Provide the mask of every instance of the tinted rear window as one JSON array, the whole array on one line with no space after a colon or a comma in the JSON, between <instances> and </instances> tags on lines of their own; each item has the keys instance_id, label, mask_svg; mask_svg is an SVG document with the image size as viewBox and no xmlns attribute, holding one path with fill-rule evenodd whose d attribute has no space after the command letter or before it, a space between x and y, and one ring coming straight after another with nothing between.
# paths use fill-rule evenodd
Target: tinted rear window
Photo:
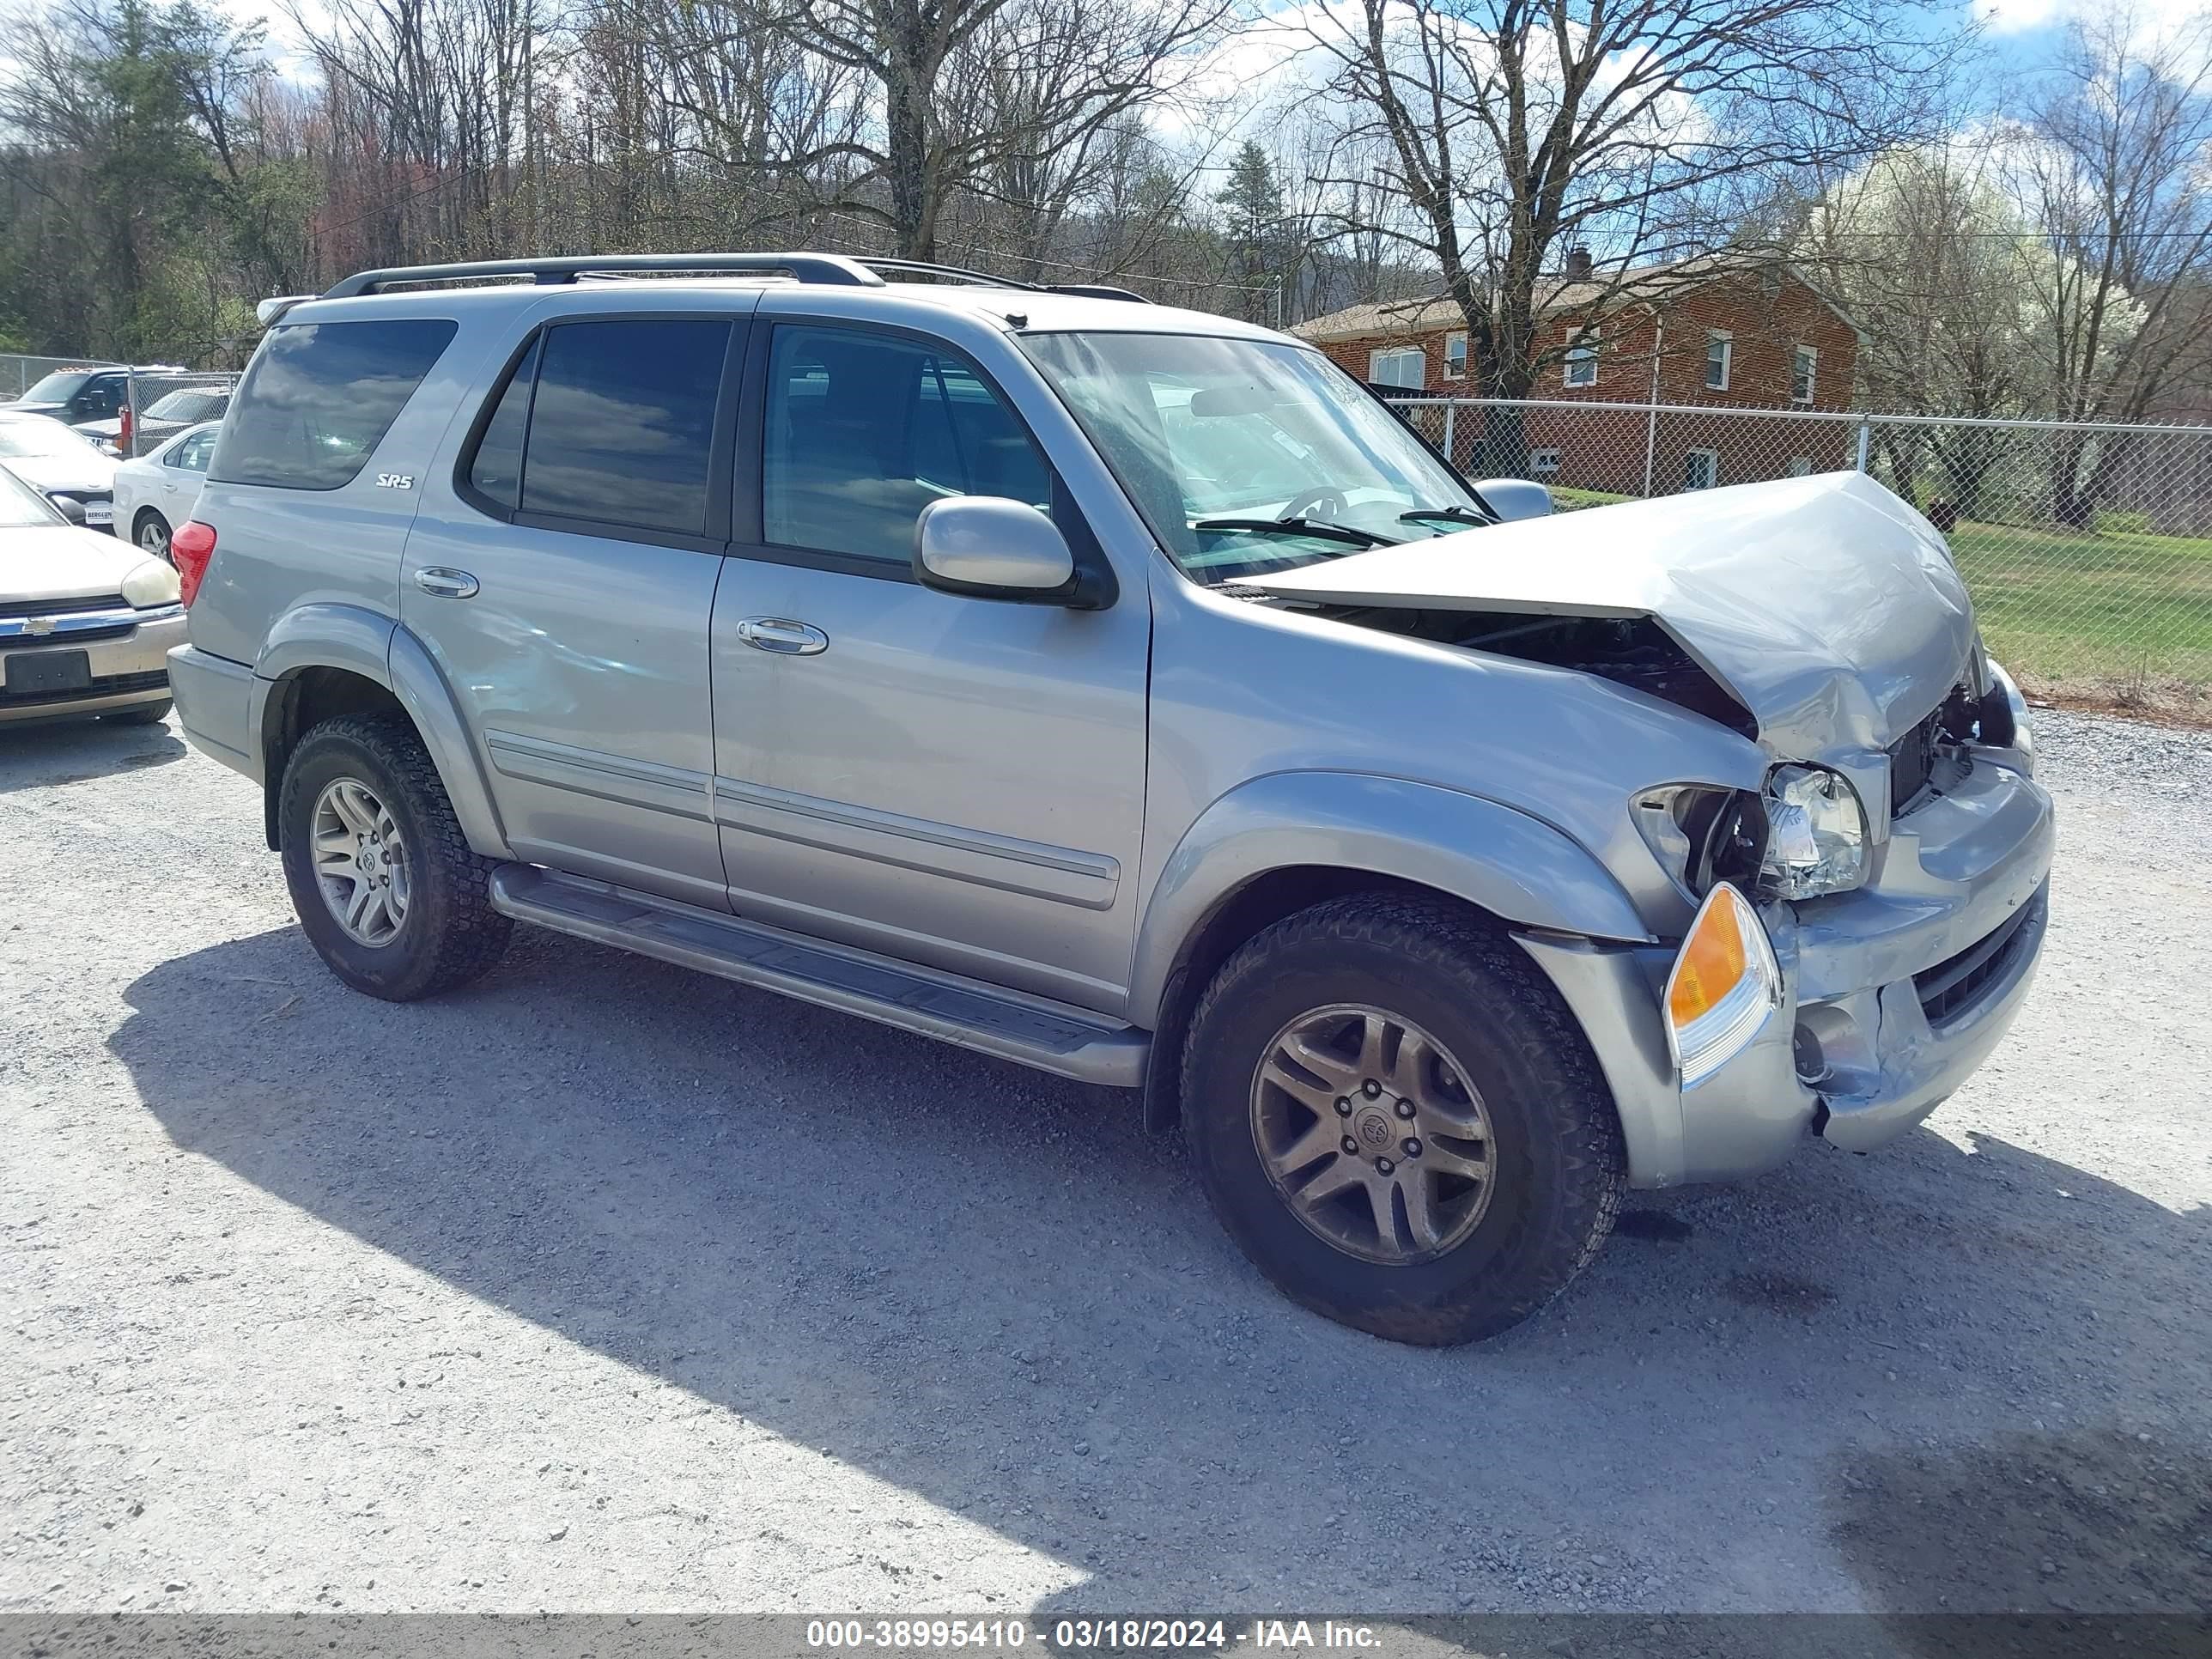
<instances>
[{"instance_id":1,"label":"tinted rear window","mask_svg":"<svg viewBox=\"0 0 2212 1659\"><path fill-rule=\"evenodd\" d=\"M224 482L321 490L338 489L357 476L406 403L457 331L451 319L393 319L389 320L295 325L274 329L247 372L210 467L210 477Z\"/></svg>"}]
</instances>

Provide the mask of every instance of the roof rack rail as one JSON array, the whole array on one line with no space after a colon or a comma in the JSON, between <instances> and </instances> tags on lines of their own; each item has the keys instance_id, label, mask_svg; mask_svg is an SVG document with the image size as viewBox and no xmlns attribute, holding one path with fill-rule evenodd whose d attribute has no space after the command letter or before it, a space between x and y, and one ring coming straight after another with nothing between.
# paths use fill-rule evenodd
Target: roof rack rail
<instances>
[{"instance_id":1,"label":"roof rack rail","mask_svg":"<svg viewBox=\"0 0 2212 1659\"><path fill-rule=\"evenodd\" d=\"M898 258L880 258L866 255L849 256L858 264L872 270L936 276L952 278L978 285L1021 289L1030 291L1043 291L1039 284L959 266Z\"/></svg>"},{"instance_id":2,"label":"roof rack rail","mask_svg":"<svg viewBox=\"0 0 2212 1659\"><path fill-rule=\"evenodd\" d=\"M589 255L473 262L368 270L343 277L319 297L337 299L375 293L400 284L423 284L501 277L526 277L538 285L569 284L587 275L745 273L784 274L806 284L868 287L885 286L879 271L939 276L979 285L1148 303L1142 296L1122 288L1090 284L1040 284L948 264L912 259L798 252L793 252ZM271 323L301 296L263 302L263 323Z\"/></svg>"},{"instance_id":3,"label":"roof rack rail","mask_svg":"<svg viewBox=\"0 0 2212 1659\"><path fill-rule=\"evenodd\" d=\"M335 299L374 293L398 284L441 283L505 276L527 277L541 286L572 283L586 274L782 273L809 283L867 287L884 285L862 262L838 255L817 253L714 253L690 254L621 254L482 261L372 270L354 273L334 284L319 297Z\"/></svg>"},{"instance_id":4,"label":"roof rack rail","mask_svg":"<svg viewBox=\"0 0 2212 1659\"><path fill-rule=\"evenodd\" d=\"M1064 295L1113 300L1145 304L1152 303L1146 297L1133 291L1116 286L1102 284L1070 283L1046 285L1046 291Z\"/></svg>"}]
</instances>

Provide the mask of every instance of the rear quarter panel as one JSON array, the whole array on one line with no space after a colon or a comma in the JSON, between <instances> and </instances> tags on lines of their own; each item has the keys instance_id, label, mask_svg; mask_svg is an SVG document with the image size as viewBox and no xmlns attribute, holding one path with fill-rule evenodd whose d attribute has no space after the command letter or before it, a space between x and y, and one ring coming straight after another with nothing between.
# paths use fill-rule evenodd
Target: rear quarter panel
<instances>
[{"instance_id":1,"label":"rear quarter panel","mask_svg":"<svg viewBox=\"0 0 2212 1659\"><path fill-rule=\"evenodd\" d=\"M299 607L313 605L355 605L397 620L402 551L421 496L421 485L455 412L471 395L491 334L483 305L455 304L444 295L422 295L403 310L388 300L300 307L287 321L327 322L392 318L447 318L458 323L457 332L361 471L342 488L325 491L228 483L210 477L191 516L216 530L216 553L190 615L191 642L201 650L237 662L256 664L280 617ZM410 488L379 486L386 474L412 479Z\"/></svg>"}]
</instances>

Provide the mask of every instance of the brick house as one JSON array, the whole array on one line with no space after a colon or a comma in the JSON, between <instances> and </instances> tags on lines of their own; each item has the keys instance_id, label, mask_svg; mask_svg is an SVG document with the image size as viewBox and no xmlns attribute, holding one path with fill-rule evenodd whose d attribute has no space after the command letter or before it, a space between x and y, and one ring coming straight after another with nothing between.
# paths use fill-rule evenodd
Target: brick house
<instances>
[{"instance_id":1,"label":"brick house","mask_svg":"<svg viewBox=\"0 0 2212 1659\"><path fill-rule=\"evenodd\" d=\"M1548 357L1529 396L1547 402L1838 411L1850 408L1859 337L1854 323L1832 302L1788 267L1750 267L1710 255L1599 279L1579 253L1540 297L1540 349ZM1453 459L1470 471L1519 471L1564 488L1629 495L1653 494L1850 466L1855 435L1847 423L1730 419L1723 415L1650 415L1645 410L1531 408L1518 443L1501 428L1496 411L1464 408L1453 411ZM1355 306L1310 321L1295 329L1349 372L1381 387L1437 397L1474 396L1463 316L1449 299ZM1442 421L1432 411L1424 427L1439 436Z\"/></svg>"}]
</instances>

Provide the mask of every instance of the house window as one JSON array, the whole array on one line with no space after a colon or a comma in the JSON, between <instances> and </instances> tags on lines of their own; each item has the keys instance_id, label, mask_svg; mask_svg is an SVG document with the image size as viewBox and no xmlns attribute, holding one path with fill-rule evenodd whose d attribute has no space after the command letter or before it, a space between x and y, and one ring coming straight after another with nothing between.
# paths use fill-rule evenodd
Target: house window
<instances>
[{"instance_id":1,"label":"house window","mask_svg":"<svg viewBox=\"0 0 2212 1659\"><path fill-rule=\"evenodd\" d=\"M1466 376L1468 350L1468 335L1464 331L1455 331L1446 334L1444 354L1444 376L1449 379L1461 379Z\"/></svg>"},{"instance_id":2,"label":"house window","mask_svg":"<svg viewBox=\"0 0 2212 1659\"><path fill-rule=\"evenodd\" d=\"M1729 388L1732 367L1733 343L1729 335L1718 331L1709 334L1705 365L1705 388L1711 391L1726 391Z\"/></svg>"},{"instance_id":3,"label":"house window","mask_svg":"<svg viewBox=\"0 0 2212 1659\"><path fill-rule=\"evenodd\" d=\"M1370 353L1369 380L1373 385L1419 391L1425 386L1426 375L1426 354L1419 347L1396 347L1375 349Z\"/></svg>"},{"instance_id":4,"label":"house window","mask_svg":"<svg viewBox=\"0 0 2212 1659\"><path fill-rule=\"evenodd\" d=\"M1685 454L1682 472L1682 489L1686 491L1713 488L1718 483L1718 462L1717 452L1710 449L1692 449Z\"/></svg>"},{"instance_id":5,"label":"house window","mask_svg":"<svg viewBox=\"0 0 2212 1659\"><path fill-rule=\"evenodd\" d=\"M1813 471L1813 463L1809 458L1801 456L1791 459L1788 464L1787 476L1793 477L1808 477Z\"/></svg>"},{"instance_id":6,"label":"house window","mask_svg":"<svg viewBox=\"0 0 2212 1659\"><path fill-rule=\"evenodd\" d=\"M1814 399L1818 356L1816 349L1802 344L1795 347L1791 389L1792 402L1809 405Z\"/></svg>"},{"instance_id":7,"label":"house window","mask_svg":"<svg viewBox=\"0 0 2212 1659\"><path fill-rule=\"evenodd\" d=\"M1586 333L1578 337L1566 352L1564 362L1564 384L1571 388L1595 386L1597 380L1597 350L1595 335Z\"/></svg>"},{"instance_id":8,"label":"house window","mask_svg":"<svg viewBox=\"0 0 2212 1659\"><path fill-rule=\"evenodd\" d=\"M1533 475L1541 476L1557 473L1559 470L1561 453L1558 447L1538 447L1529 451L1529 470Z\"/></svg>"}]
</instances>

